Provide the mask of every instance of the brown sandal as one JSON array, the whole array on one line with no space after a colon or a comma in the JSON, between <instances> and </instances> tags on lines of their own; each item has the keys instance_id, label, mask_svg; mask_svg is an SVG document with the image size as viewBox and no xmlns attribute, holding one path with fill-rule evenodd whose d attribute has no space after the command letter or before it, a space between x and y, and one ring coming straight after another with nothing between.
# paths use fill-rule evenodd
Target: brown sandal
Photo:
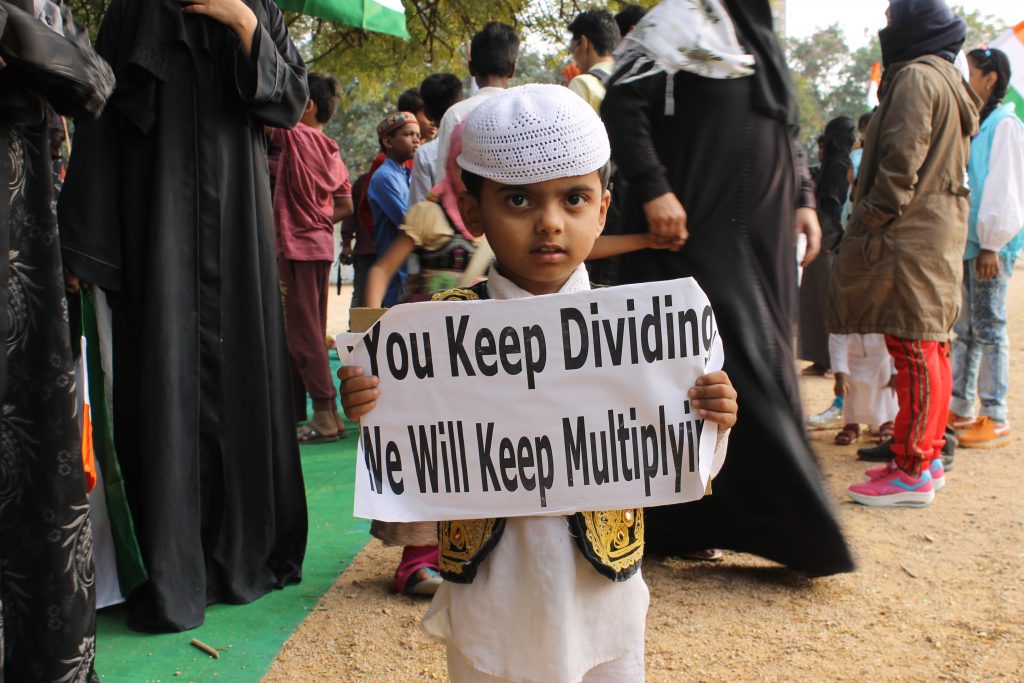
<instances>
[{"instance_id":1,"label":"brown sandal","mask_svg":"<svg viewBox=\"0 0 1024 683\"><path fill-rule=\"evenodd\" d=\"M882 443L893 438L894 434L894 423L890 421L884 423L879 426L878 441Z\"/></svg>"},{"instance_id":2,"label":"brown sandal","mask_svg":"<svg viewBox=\"0 0 1024 683\"><path fill-rule=\"evenodd\" d=\"M860 432L860 426L857 424L846 424L836 435L834 439L835 444L843 446L850 445L859 440Z\"/></svg>"}]
</instances>

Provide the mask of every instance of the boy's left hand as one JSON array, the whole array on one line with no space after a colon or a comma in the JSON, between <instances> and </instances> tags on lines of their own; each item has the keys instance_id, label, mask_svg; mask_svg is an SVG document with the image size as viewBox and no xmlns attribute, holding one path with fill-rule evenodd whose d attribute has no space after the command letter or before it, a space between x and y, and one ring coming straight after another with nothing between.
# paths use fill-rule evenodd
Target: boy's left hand
<instances>
[{"instance_id":1,"label":"boy's left hand","mask_svg":"<svg viewBox=\"0 0 1024 683\"><path fill-rule=\"evenodd\" d=\"M726 429L730 428L736 423L738 407L736 399L737 394L726 371L716 371L697 378L696 385L687 392L692 407L696 409L700 417L713 422Z\"/></svg>"}]
</instances>

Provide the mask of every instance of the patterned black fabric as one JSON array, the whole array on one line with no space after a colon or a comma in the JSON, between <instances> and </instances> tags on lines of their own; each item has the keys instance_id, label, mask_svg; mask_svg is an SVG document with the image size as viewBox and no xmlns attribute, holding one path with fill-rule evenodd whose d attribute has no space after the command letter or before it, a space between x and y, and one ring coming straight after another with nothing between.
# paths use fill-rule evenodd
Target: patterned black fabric
<instances>
[{"instance_id":1,"label":"patterned black fabric","mask_svg":"<svg viewBox=\"0 0 1024 683\"><path fill-rule=\"evenodd\" d=\"M0 275L6 290L0 326L5 344L6 376L0 378L0 601L2 605L0 681L98 681L92 668L95 652L95 605L92 536L80 448L80 432L76 416L75 383L68 328L46 124L21 129L0 125L0 247L4 247Z\"/></svg>"}]
</instances>

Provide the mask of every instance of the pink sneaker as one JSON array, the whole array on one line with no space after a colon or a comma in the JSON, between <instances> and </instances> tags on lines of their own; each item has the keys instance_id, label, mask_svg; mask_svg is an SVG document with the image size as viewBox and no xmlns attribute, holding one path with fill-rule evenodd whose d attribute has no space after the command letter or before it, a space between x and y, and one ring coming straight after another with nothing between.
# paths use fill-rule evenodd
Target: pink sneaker
<instances>
[{"instance_id":1,"label":"pink sneaker","mask_svg":"<svg viewBox=\"0 0 1024 683\"><path fill-rule=\"evenodd\" d=\"M935 458L931 463L929 471L932 478L932 487L935 492L942 490L945 484L943 464L941 458ZM870 468L864 472L865 481L871 481L887 475L896 467L895 461L891 461L890 463L884 466Z\"/></svg>"},{"instance_id":2,"label":"pink sneaker","mask_svg":"<svg viewBox=\"0 0 1024 683\"><path fill-rule=\"evenodd\" d=\"M875 507L924 507L933 503L935 493L930 472L926 470L919 476L913 476L894 466L888 472L870 481L856 484L849 487L848 494L854 501L863 505Z\"/></svg>"}]
</instances>

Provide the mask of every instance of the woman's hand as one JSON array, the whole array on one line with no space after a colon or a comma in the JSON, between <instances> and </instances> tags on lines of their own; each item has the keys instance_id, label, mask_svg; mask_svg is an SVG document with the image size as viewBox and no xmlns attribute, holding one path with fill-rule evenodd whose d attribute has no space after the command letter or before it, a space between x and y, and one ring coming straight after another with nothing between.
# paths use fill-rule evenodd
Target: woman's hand
<instances>
[{"instance_id":1,"label":"woman's hand","mask_svg":"<svg viewBox=\"0 0 1024 683\"><path fill-rule=\"evenodd\" d=\"M376 401L380 394L378 376L365 376L362 368L354 366L341 366L337 372L337 376L341 383L340 391L342 407L347 418L351 420L357 420L371 411L376 405Z\"/></svg>"},{"instance_id":2,"label":"woman's hand","mask_svg":"<svg viewBox=\"0 0 1024 683\"><path fill-rule=\"evenodd\" d=\"M796 235L802 234L806 236L806 250L800 266L806 268L818 255L820 250L822 233L816 210L802 206L796 210Z\"/></svg>"},{"instance_id":3,"label":"woman's hand","mask_svg":"<svg viewBox=\"0 0 1024 683\"><path fill-rule=\"evenodd\" d=\"M737 395L729 377L725 371L717 371L699 377L696 382L696 386L689 390L688 395L692 407L697 410L700 417L715 423L726 429L730 428L736 423L738 407L737 402Z\"/></svg>"},{"instance_id":4,"label":"woman's hand","mask_svg":"<svg viewBox=\"0 0 1024 683\"><path fill-rule=\"evenodd\" d=\"M999 258L996 252L988 250L982 250L976 260L975 269L976 275L978 279L983 281L993 279L999 275L1000 269Z\"/></svg>"},{"instance_id":5,"label":"woman's hand","mask_svg":"<svg viewBox=\"0 0 1024 683\"><path fill-rule=\"evenodd\" d=\"M674 193L666 193L643 204L650 235L660 244L668 248L677 249L683 245L688 238L687 221L686 211Z\"/></svg>"},{"instance_id":6,"label":"woman's hand","mask_svg":"<svg viewBox=\"0 0 1024 683\"><path fill-rule=\"evenodd\" d=\"M241 0L179 0L182 6L182 12L206 16L227 26L237 35L242 45L243 52L248 56L251 52L253 37L258 24L258 20L250 8Z\"/></svg>"}]
</instances>

